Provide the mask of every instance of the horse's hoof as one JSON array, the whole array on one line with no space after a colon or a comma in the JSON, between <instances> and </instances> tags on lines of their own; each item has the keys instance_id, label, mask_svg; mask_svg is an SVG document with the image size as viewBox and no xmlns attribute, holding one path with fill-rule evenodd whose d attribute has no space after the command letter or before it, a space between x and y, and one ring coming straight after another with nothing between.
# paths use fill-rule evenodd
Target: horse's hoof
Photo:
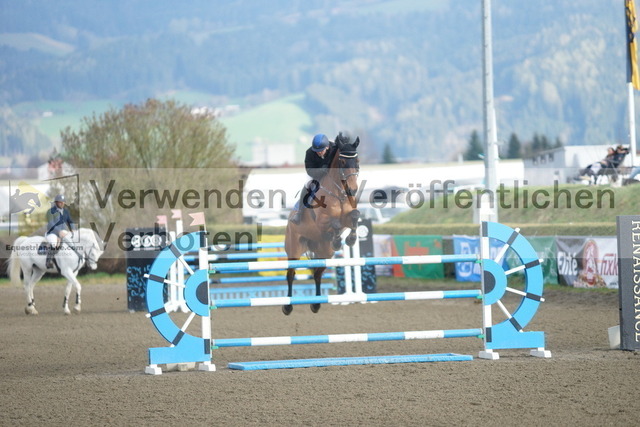
<instances>
[{"instance_id":1,"label":"horse's hoof","mask_svg":"<svg viewBox=\"0 0 640 427\"><path fill-rule=\"evenodd\" d=\"M333 250L337 251L341 249L342 245L340 238L332 241L332 246Z\"/></svg>"},{"instance_id":2,"label":"horse's hoof","mask_svg":"<svg viewBox=\"0 0 640 427\"><path fill-rule=\"evenodd\" d=\"M25 308L25 314L28 315L37 315L39 314L37 310L36 310L34 306L28 306L26 307Z\"/></svg>"},{"instance_id":3,"label":"horse's hoof","mask_svg":"<svg viewBox=\"0 0 640 427\"><path fill-rule=\"evenodd\" d=\"M345 240L346 244L350 247L351 247L355 244L356 240L356 236L355 233L350 233Z\"/></svg>"},{"instance_id":4,"label":"horse's hoof","mask_svg":"<svg viewBox=\"0 0 640 427\"><path fill-rule=\"evenodd\" d=\"M282 310L285 315L289 315L292 311L293 310L293 306L291 305L284 305L283 307L282 305Z\"/></svg>"},{"instance_id":5,"label":"horse's hoof","mask_svg":"<svg viewBox=\"0 0 640 427\"><path fill-rule=\"evenodd\" d=\"M67 308L66 307L63 311L65 315L70 315L71 313L71 311Z\"/></svg>"},{"instance_id":6,"label":"horse's hoof","mask_svg":"<svg viewBox=\"0 0 640 427\"><path fill-rule=\"evenodd\" d=\"M80 314L81 312L81 307L79 306L74 306L73 311L76 314Z\"/></svg>"},{"instance_id":7,"label":"horse's hoof","mask_svg":"<svg viewBox=\"0 0 640 427\"><path fill-rule=\"evenodd\" d=\"M310 307L312 312L317 314L321 307L321 304L311 304Z\"/></svg>"}]
</instances>

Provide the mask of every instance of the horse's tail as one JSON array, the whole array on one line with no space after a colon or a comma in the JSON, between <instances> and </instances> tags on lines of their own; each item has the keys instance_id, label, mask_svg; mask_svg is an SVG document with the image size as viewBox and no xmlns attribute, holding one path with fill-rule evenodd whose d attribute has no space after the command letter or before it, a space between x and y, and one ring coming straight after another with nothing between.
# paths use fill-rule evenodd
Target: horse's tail
<instances>
[{"instance_id":1,"label":"horse's tail","mask_svg":"<svg viewBox=\"0 0 640 427\"><path fill-rule=\"evenodd\" d=\"M22 242L28 238L24 236L21 236L16 239L13 244L14 248L13 248L10 256L8 262L8 269L7 269L11 282L15 286L20 286L21 282L20 276L21 270L21 265L18 258L18 254L16 248L23 243Z\"/></svg>"}]
</instances>

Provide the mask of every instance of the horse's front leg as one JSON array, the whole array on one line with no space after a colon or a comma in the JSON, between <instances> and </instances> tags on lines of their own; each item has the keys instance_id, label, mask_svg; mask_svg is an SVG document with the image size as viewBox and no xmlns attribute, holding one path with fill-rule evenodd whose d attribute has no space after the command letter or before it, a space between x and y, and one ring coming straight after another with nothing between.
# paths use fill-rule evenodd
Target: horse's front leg
<instances>
[{"instance_id":1,"label":"horse's front leg","mask_svg":"<svg viewBox=\"0 0 640 427\"><path fill-rule=\"evenodd\" d=\"M342 224L339 218L333 218L330 224L331 226L330 230L327 235L331 237L326 240L331 240L331 245L333 250L336 251L340 250L342 246L341 236L341 232L343 228Z\"/></svg>"},{"instance_id":2,"label":"horse's front leg","mask_svg":"<svg viewBox=\"0 0 640 427\"><path fill-rule=\"evenodd\" d=\"M321 286L322 276L326 268L327 267L319 267L314 269L314 273L313 275L315 283L316 292L316 296L321 296ZM309 305L313 313L317 313L321 309L321 304L317 303Z\"/></svg>"},{"instance_id":3,"label":"horse's front leg","mask_svg":"<svg viewBox=\"0 0 640 427\"><path fill-rule=\"evenodd\" d=\"M350 220L350 224L349 227L351 231L345 240L346 244L351 247L354 245L357 239L356 232L357 227L360 215L360 213L357 209L352 211L348 215L348 220Z\"/></svg>"},{"instance_id":4,"label":"horse's front leg","mask_svg":"<svg viewBox=\"0 0 640 427\"><path fill-rule=\"evenodd\" d=\"M64 298L63 303L63 311L65 315L71 314L69 307L69 299L72 288L74 285L75 279L71 271L62 271L62 275L67 278L67 284L65 288Z\"/></svg>"},{"instance_id":5,"label":"horse's front leg","mask_svg":"<svg viewBox=\"0 0 640 427\"><path fill-rule=\"evenodd\" d=\"M295 278L295 269L291 268L289 268L286 275L288 288L287 295L287 296L291 298L293 294L292 287L293 289L293 282ZM294 307L290 304L286 305L282 306L282 310L285 315L289 315L292 311Z\"/></svg>"}]
</instances>

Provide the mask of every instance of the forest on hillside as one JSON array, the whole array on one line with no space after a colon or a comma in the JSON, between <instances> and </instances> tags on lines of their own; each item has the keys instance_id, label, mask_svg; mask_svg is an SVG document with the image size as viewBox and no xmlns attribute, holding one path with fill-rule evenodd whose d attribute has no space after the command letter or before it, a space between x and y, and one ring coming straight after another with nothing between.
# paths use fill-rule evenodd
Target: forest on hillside
<instances>
[{"instance_id":1,"label":"forest on hillside","mask_svg":"<svg viewBox=\"0 0 640 427\"><path fill-rule=\"evenodd\" d=\"M179 89L209 94L217 103L236 103L247 107L292 94L303 93L301 107L312 117L314 129L351 129L382 149L391 146L397 159L429 161L449 160L464 149L473 130L482 130L482 54L481 1L420 0L284 1L257 2L246 0L227 2L194 1L178 5L170 1L117 0L106 2L61 1L51 2L36 1L4 2L0 7L0 155L24 154L44 146L42 136L28 129L29 113L14 108L29 102L108 99L120 102L137 102ZM611 0L588 0L577 2L538 0L529 2L493 1L493 44L494 80L499 138L504 143L513 132L525 139L539 133L571 145L623 142L626 138L625 43L623 2Z\"/></svg>"}]
</instances>

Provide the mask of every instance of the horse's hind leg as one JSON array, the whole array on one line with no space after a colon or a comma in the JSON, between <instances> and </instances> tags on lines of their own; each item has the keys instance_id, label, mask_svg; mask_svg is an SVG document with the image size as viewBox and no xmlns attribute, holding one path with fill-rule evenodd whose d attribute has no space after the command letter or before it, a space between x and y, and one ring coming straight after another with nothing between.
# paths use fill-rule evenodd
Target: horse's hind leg
<instances>
[{"instance_id":1,"label":"horse's hind leg","mask_svg":"<svg viewBox=\"0 0 640 427\"><path fill-rule=\"evenodd\" d=\"M321 284L322 276L325 270L325 267L319 267L314 269L314 274L313 274L315 282L316 288L316 296L320 296L321 294ZM321 304L315 303L317 304L311 304L310 306L311 310L313 313L317 313L320 309L321 308Z\"/></svg>"},{"instance_id":2,"label":"horse's hind leg","mask_svg":"<svg viewBox=\"0 0 640 427\"><path fill-rule=\"evenodd\" d=\"M74 313L79 314L81 311L81 293L82 287L80 283L77 279L74 279L76 292L76 301L73 309Z\"/></svg>"},{"instance_id":3,"label":"horse's hind leg","mask_svg":"<svg viewBox=\"0 0 640 427\"><path fill-rule=\"evenodd\" d=\"M295 269L291 268L289 268L286 275L288 288L287 295L288 297L292 297L293 293L292 294L293 281L295 277ZM282 310L285 315L289 315L292 311L294 307L290 304L286 305L282 306Z\"/></svg>"}]
</instances>

